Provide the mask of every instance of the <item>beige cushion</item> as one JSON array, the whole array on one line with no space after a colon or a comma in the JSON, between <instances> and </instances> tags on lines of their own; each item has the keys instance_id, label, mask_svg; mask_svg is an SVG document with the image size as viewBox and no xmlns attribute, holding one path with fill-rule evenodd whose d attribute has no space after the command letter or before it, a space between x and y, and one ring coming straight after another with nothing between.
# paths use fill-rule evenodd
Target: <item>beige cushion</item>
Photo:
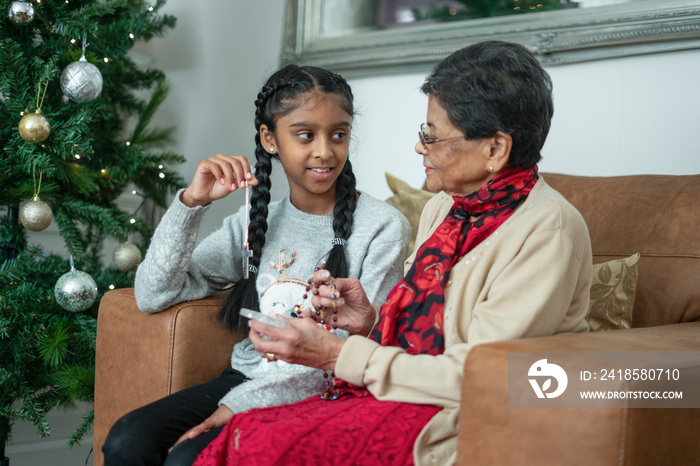
<instances>
[{"instance_id":1,"label":"beige cushion","mask_svg":"<svg viewBox=\"0 0 700 466\"><path fill-rule=\"evenodd\" d=\"M632 314L635 298L638 273L637 265L641 254L635 254L626 258L616 259L593 265L593 278L591 290L591 300L587 319L592 331L622 329L632 328Z\"/></svg>"},{"instance_id":2,"label":"beige cushion","mask_svg":"<svg viewBox=\"0 0 700 466\"><path fill-rule=\"evenodd\" d=\"M389 186L394 195L386 200L388 204L396 208L404 214L410 223L411 229L411 237L409 247L409 253L413 251L421 214L424 206L435 194L421 189L417 189L412 187L405 182L385 171L385 175Z\"/></svg>"}]
</instances>

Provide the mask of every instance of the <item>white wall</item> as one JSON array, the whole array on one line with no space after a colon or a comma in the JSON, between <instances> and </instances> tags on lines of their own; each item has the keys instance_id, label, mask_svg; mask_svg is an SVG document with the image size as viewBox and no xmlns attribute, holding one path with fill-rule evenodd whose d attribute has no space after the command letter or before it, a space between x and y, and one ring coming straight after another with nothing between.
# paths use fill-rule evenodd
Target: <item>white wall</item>
<instances>
[{"instance_id":1,"label":"white wall","mask_svg":"<svg viewBox=\"0 0 700 466\"><path fill-rule=\"evenodd\" d=\"M551 130L543 151L542 171L594 176L606 176L649 173L658 174L677 174L700 173L700 80L700 50L615 59L547 68L554 85L555 114ZM383 200L391 194L384 179L385 170L420 188L425 178L420 157L413 151L419 126L426 118L427 98L419 92L425 73L351 79L351 84L362 112L353 131L358 146L353 158L360 187Z\"/></svg>"},{"instance_id":2,"label":"white wall","mask_svg":"<svg viewBox=\"0 0 700 466\"><path fill-rule=\"evenodd\" d=\"M178 169L189 184L200 160L221 153L229 155L246 155L254 165L254 101L264 81L277 69L284 23L284 0L197 0L169 0L163 11L176 16L178 20L177 28L161 40L152 41L156 60L155 66L164 71L172 87L171 93L159 110L154 125L175 126L177 142L173 150L186 156L188 161ZM235 192L230 196L213 204L206 218L201 233L205 234L219 227L223 217L237 211L242 204L242 192ZM287 183L283 177L278 184L280 168L273 171L273 186ZM274 190L272 196L282 196Z\"/></svg>"},{"instance_id":3,"label":"white wall","mask_svg":"<svg viewBox=\"0 0 700 466\"><path fill-rule=\"evenodd\" d=\"M695 157L700 141L700 85L700 50L607 60L548 68L554 83L555 114L540 170L583 175L618 175L648 173L671 174L700 173L700 158ZM174 90L157 115L156 124L177 126L178 141L173 150L189 158L180 171L189 182L199 160L219 152L246 155L254 163L253 101L263 82L277 67L282 35L284 4L282 0L241 1L201 0L196 8L188 0L169 0L165 10L178 17L178 28L163 40L153 41L158 67L166 72ZM424 173L420 157L413 151L419 124L425 120L427 98L418 91L426 73L413 73L349 79L356 98L357 115L353 129L352 158L360 189L383 200L391 195L383 173L389 171L417 187L423 185ZM219 227L222 217L237 210L241 204L241 194L235 194L214 204L203 223L202 236ZM273 176L273 199L286 194L286 182L277 164Z\"/></svg>"}]
</instances>

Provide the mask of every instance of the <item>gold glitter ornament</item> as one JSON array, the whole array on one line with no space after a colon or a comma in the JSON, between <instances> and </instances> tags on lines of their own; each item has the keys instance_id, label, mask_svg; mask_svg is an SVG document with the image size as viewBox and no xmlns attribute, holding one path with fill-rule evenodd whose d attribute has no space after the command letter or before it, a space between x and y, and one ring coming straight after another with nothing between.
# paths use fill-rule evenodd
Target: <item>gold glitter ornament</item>
<instances>
[{"instance_id":1,"label":"gold glitter ornament","mask_svg":"<svg viewBox=\"0 0 700 466\"><path fill-rule=\"evenodd\" d=\"M49 121L43 114L40 109L33 113L26 113L20 121L18 127L20 136L27 142L38 144L43 142L48 138L51 133L51 127Z\"/></svg>"},{"instance_id":2,"label":"gold glitter ornament","mask_svg":"<svg viewBox=\"0 0 700 466\"><path fill-rule=\"evenodd\" d=\"M41 201L38 195L33 197L33 199L25 204L20 211L20 220L26 229L36 232L41 231L50 225L53 219L52 209L49 205Z\"/></svg>"},{"instance_id":3,"label":"gold glitter ornament","mask_svg":"<svg viewBox=\"0 0 700 466\"><path fill-rule=\"evenodd\" d=\"M142 260L142 256L140 251L137 246L129 242L124 242L117 246L113 253L113 261L116 267L121 271L125 272L136 269L139 264Z\"/></svg>"}]
</instances>

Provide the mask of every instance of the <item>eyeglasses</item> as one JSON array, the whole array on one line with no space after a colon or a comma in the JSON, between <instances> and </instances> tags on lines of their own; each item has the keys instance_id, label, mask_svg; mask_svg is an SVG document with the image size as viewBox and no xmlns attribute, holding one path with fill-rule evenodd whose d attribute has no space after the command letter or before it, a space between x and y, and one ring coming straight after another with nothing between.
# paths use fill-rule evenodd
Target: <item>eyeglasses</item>
<instances>
[{"instance_id":1,"label":"eyeglasses","mask_svg":"<svg viewBox=\"0 0 700 466\"><path fill-rule=\"evenodd\" d=\"M456 139L463 138L466 136L460 136L441 139L433 139L428 135L427 131L426 131L428 127L426 123L422 123L420 126L420 130L418 133L420 141L425 149L427 145L436 143Z\"/></svg>"}]
</instances>

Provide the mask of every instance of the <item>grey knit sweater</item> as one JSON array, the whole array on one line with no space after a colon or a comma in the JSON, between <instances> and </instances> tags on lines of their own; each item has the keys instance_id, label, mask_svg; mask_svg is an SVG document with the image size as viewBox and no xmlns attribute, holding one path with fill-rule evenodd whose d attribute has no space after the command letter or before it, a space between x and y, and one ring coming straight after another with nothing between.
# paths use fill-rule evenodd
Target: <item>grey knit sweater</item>
<instances>
[{"instance_id":1,"label":"grey knit sweater","mask_svg":"<svg viewBox=\"0 0 700 466\"><path fill-rule=\"evenodd\" d=\"M179 302L200 299L239 280L243 269L242 253L245 221L244 209L224 219L223 226L196 245L199 225L207 207L189 208L180 202L180 190L155 231L150 247L136 274L135 293L138 306L144 312L159 312ZM269 205L268 226L256 287L261 295L261 309L262 313L289 315L294 306L302 303L304 292L303 284L326 258L332 246L333 233L332 224L333 217L307 214L293 207L288 196ZM371 302L380 306L390 290L403 275L403 262L407 255L410 227L404 216L394 208L362 192L354 214L353 229L346 246L350 277L358 277ZM230 366L246 375L250 380L234 388L220 401L237 413L254 408L280 405L302 400L325 389L323 371L277 361L272 363L262 359L246 338L234 347Z\"/></svg>"}]
</instances>

